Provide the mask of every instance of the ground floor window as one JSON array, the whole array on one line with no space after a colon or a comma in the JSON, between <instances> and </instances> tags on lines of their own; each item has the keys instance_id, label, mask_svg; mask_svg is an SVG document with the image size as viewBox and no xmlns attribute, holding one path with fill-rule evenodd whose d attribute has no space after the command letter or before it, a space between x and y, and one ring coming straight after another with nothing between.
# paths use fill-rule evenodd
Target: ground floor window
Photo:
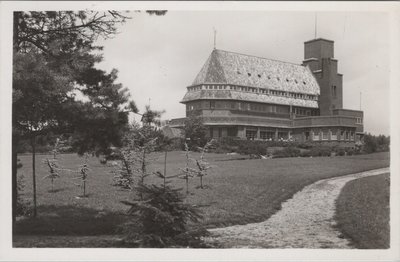
<instances>
[{"instance_id":1,"label":"ground floor window","mask_svg":"<svg viewBox=\"0 0 400 262\"><path fill-rule=\"evenodd\" d=\"M284 140L288 139L288 132L278 132L278 138L279 140L284 139Z\"/></svg>"},{"instance_id":2,"label":"ground floor window","mask_svg":"<svg viewBox=\"0 0 400 262\"><path fill-rule=\"evenodd\" d=\"M260 138L264 140L273 140L275 135L275 132L269 131L260 131Z\"/></svg>"},{"instance_id":3,"label":"ground floor window","mask_svg":"<svg viewBox=\"0 0 400 262\"><path fill-rule=\"evenodd\" d=\"M350 132L346 132L345 139L348 140L350 139Z\"/></svg>"},{"instance_id":4,"label":"ground floor window","mask_svg":"<svg viewBox=\"0 0 400 262\"><path fill-rule=\"evenodd\" d=\"M345 136L346 132L344 131L339 132L341 133L340 138L341 140L345 140Z\"/></svg>"},{"instance_id":5,"label":"ground floor window","mask_svg":"<svg viewBox=\"0 0 400 262\"><path fill-rule=\"evenodd\" d=\"M319 132L314 132L313 136L313 140L319 140L320 139Z\"/></svg>"},{"instance_id":6,"label":"ground floor window","mask_svg":"<svg viewBox=\"0 0 400 262\"><path fill-rule=\"evenodd\" d=\"M337 133L338 132L335 131L331 132L331 140L337 140Z\"/></svg>"},{"instance_id":7,"label":"ground floor window","mask_svg":"<svg viewBox=\"0 0 400 262\"><path fill-rule=\"evenodd\" d=\"M255 139L257 135L257 131L255 130L246 130L246 138L250 140L254 140L254 137Z\"/></svg>"},{"instance_id":8,"label":"ground floor window","mask_svg":"<svg viewBox=\"0 0 400 262\"><path fill-rule=\"evenodd\" d=\"M322 140L328 140L329 138L329 131L327 130L323 130L322 133Z\"/></svg>"},{"instance_id":9,"label":"ground floor window","mask_svg":"<svg viewBox=\"0 0 400 262\"><path fill-rule=\"evenodd\" d=\"M308 141L310 137L310 132L306 132L304 133L305 137L305 140Z\"/></svg>"}]
</instances>

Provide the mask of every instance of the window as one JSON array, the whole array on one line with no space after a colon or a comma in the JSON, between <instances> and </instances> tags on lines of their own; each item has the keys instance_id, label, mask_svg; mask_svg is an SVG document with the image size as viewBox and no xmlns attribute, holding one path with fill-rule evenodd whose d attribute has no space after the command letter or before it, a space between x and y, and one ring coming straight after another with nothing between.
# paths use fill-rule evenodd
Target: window
<instances>
[{"instance_id":1,"label":"window","mask_svg":"<svg viewBox=\"0 0 400 262\"><path fill-rule=\"evenodd\" d=\"M235 105L236 103L235 102L231 102L230 105L231 109L235 109Z\"/></svg>"},{"instance_id":2,"label":"window","mask_svg":"<svg viewBox=\"0 0 400 262\"><path fill-rule=\"evenodd\" d=\"M249 78L251 75L251 73L248 73Z\"/></svg>"},{"instance_id":3,"label":"window","mask_svg":"<svg viewBox=\"0 0 400 262\"><path fill-rule=\"evenodd\" d=\"M345 131L341 131L340 134L340 138L341 140L345 140Z\"/></svg>"},{"instance_id":4,"label":"window","mask_svg":"<svg viewBox=\"0 0 400 262\"><path fill-rule=\"evenodd\" d=\"M213 128L211 127L209 128L210 134L210 138L213 138Z\"/></svg>"},{"instance_id":5,"label":"window","mask_svg":"<svg viewBox=\"0 0 400 262\"><path fill-rule=\"evenodd\" d=\"M331 132L331 140L337 140L337 133L338 132L335 131Z\"/></svg>"},{"instance_id":6,"label":"window","mask_svg":"<svg viewBox=\"0 0 400 262\"><path fill-rule=\"evenodd\" d=\"M254 137L255 139L257 135L257 131L255 130L246 130L246 138L250 140L254 140Z\"/></svg>"},{"instance_id":7,"label":"window","mask_svg":"<svg viewBox=\"0 0 400 262\"><path fill-rule=\"evenodd\" d=\"M358 117L356 119L356 124L362 124L362 118Z\"/></svg>"},{"instance_id":8,"label":"window","mask_svg":"<svg viewBox=\"0 0 400 262\"><path fill-rule=\"evenodd\" d=\"M280 140L284 140L288 139L288 133L286 132L278 132L278 139Z\"/></svg>"},{"instance_id":9,"label":"window","mask_svg":"<svg viewBox=\"0 0 400 262\"><path fill-rule=\"evenodd\" d=\"M215 101L210 101L210 107L211 109L215 109Z\"/></svg>"},{"instance_id":10,"label":"window","mask_svg":"<svg viewBox=\"0 0 400 262\"><path fill-rule=\"evenodd\" d=\"M323 130L322 133L322 140L328 140L329 138L329 131L327 130Z\"/></svg>"},{"instance_id":11,"label":"window","mask_svg":"<svg viewBox=\"0 0 400 262\"><path fill-rule=\"evenodd\" d=\"M320 139L319 134L319 132L314 132L313 135L313 140L319 140Z\"/></svg>"},{"instance_id":12,"label":"window","mask_svg":"<svg viewBox=\"0 0 400 262\"><path fill-rule=\"evenodd\" d=\"M261 78L261 76L262 75L258 74L258 77Z\"/></svg>"},{"instance_id":13,"label":"window","mask_svg":"<svg viewBox=\"0 0 400 262\"><path fill-rule=\"evenodd\" d=\"M337 97L337 87L336 86L332 86L331 89L332 97L335 98Z\"/></svg>"}]
</instances>

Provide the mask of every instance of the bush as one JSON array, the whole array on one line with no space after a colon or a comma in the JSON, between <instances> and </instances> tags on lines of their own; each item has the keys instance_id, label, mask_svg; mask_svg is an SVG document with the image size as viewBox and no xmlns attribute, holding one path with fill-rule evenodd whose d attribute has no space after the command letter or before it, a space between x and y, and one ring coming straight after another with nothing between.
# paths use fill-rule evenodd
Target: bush
<instances>
[{"instance_id":1,"label":"bush","mask_svg":"<svg viewBox=\"0 0 400 262\"><path fill-rule=\"evenodd\" d=\"M297 148L293 147L287 147L281 150L276 151L274 155L274 158L294 157L297 157L301 155L301 151Z\"/></svg>"},{"instance_id":2,"label":"bush","mask_svg":"<svg viewBox=\"0 0 400 262\"><path fill-rule=\"evenodd\" d=\"M301 152L300 155L302 157L311 157L311 154L310 150L306 150L306 151Z\"/></svg>"},{"instance_id":3,"label":"bush","mask_svg":"<svg viewBox=\"0 0 400 262\"><path fill-rule=\"evenodd\" d=\"M267 153L267 148L266 146L256 142L252 141L245 141L248 143L244 143L240 145L239 144L238 153L243 154L249 155L255 157L257 157L261 155L266 155Z\"/></svg>"},{"instance_id":4,"label":"bush","mask_svg":"<svg viewBox=\"0 0 400 262\"><path fill-rule=\"evenodd\" d=\"M349 155L350 156L355 154L355 152L353 148L347 148L346 151L346 155Z\"/></svg>"},{"instance_id":5,"label":"bush","mask_svg":"<svg viewBox=\"0 0 400 262\"><path fill-rule=\"evenodd\" d=\"M331 156L332 148L324 146L317 146L310 149L310 155L314 157L325 156Z\"/></svg>"},{"instance_id":6,"label":"bush","mask_svg":"<svg viewBox=\"0 0 400 262\"><path fill-rule=\"evenodd\" d=\"M335 149L336 155L340 156L344 156L346 153L345 149L340 147L339 147Z\"/></svg>"},{"instance_id":7,"label":"bush","mask_svg":"<svg viewBox=\"0 0 400 262\"><path fill-rule=\"evenodd\" d=\"M208 231L200 229L191 231L187 224L190 222L198 222L201 216L198 210L192 206L183 202L184 196L179 189L173 189L167 186L166 187L141 185L137 189L142 196L144 200L132 202L122 201L123 203L132 206L128 212L131 217L130 221L122 226L122 231L126 236L123 242L127 245L137 247L166 247L183 246L198 247L202 246L201 236Z\"/></svg>"}]
</instances>

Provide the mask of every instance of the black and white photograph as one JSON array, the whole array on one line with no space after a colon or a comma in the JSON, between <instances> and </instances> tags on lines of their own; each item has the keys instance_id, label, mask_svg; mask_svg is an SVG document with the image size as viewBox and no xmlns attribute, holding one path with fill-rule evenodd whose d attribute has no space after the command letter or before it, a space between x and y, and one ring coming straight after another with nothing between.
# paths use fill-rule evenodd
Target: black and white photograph
<instances>
[{"instance_id":1,"label":"black and white photograph","mask_svg":"<svg viewBox=\"0 0 400 262\"><path fill-rule=\"evenodd\" d=\"M399 245L398 112L400 5L396 2L361 2L352 4L341 2L98 2L1 2L1 107L3 123L1 130L1 217L0 260L5 261L84 261L88 260L109 261L133 260L148 261L235 261L299 260L340 261L400 261Z\"/></svg>"}]
</instances>

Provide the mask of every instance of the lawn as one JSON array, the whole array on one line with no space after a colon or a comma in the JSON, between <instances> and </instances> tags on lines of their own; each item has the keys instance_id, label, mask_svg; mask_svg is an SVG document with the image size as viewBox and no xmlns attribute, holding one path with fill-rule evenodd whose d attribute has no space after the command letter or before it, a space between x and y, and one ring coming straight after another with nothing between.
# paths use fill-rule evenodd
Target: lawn
<instances>
[{"instance_id":1,"label":"lawn","mask_svg":"<svg viewBox=\"0 0 400 262\"><path fill-rule=\"evenodd\" d=\"M390 197L390 178L388 173L383 175L373 176L354 180L345 185L336 203L337 207L336 215L335 219L337 220L339 230L349 239L356 248L369 249L382 249L390 247L390 228L389 221L390 213L389 209Z\"/></svg>"},{"instance_id":2,"label":"lawn","mask_svg":"<svg viewBox=\"0 0 400 262\"><path fill-rule=\"evenodd\" d=\"M214 167L208 176L204 178L205 189L196 188L199 184L199 180L195 178L190 181L190 193L186 201L199 206L202 210L204 217L202 224L208 228L262 221L268 218L281 208L281 203L290 198L305 186L321 179L389 166L389 153L377 153L376 154L336 157L237 160L243 156L229 156L221 154L207 154L206 157ZM74 174L66 172L62 174L61 178L55 181L55 193L49 192L51 185L49 180L42 179L47 173L47 167L40 161L47 156L41 155L37 157L38 192L37 197L40 218L35 226L31 226L32 221L19 221L16 232L20 234L43 235L55 234L60 235L74 235L113 234L120 219L127 207L119 201L129 199L129 193L112 186L112 167L102 165L97 158L91 158L89 163L91 170L87 187L89 198L80 198L81 189L75 185ZM19 157L24 166L18 172L24 175L25 187L23 197L31 202L31 156L24 155ZM171 152L168 154L167 169L168 175L176 174L184 164L184 152ZM69 169L76 169L83 160L73 154L59 155L59 165ZM154 154L156 159L149 169L163 171L164 154ZM184 187L184 181L176 179L170 182L174 187ZM162 181L155 177L148 177L146 183L159 183ZM198 153L193 153L192 157L199 157ZM85 223L90 225L90 230L86 228Z\"/></svg>"}]
</instances>

